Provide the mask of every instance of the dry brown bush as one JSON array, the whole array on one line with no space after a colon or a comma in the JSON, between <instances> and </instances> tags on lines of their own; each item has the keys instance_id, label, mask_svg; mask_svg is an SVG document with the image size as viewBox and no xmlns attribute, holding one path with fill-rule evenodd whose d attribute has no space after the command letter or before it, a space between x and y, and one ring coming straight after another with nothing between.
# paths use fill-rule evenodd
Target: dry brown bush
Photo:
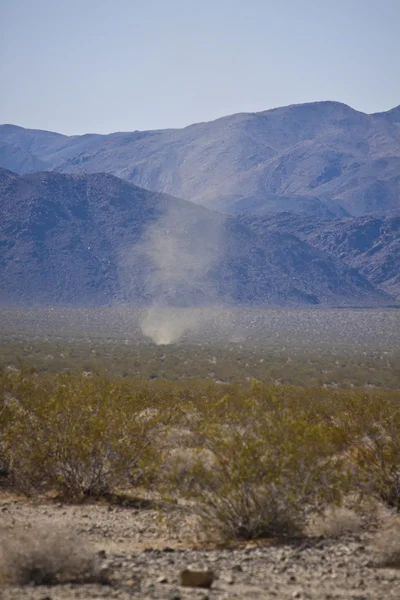
<instances>
[{"instance_id":1,"label":"dry brown bush","mask_svg":"<svg viewBox=\"0 0 400 600\"><path fill-rule=\"evenodd\" d=\"M96 554L86 547L82 543L77 537L69 532L60 530L38 530L30 529L26 531L17 531L2 532L0 544L0 584L19 585L55 585L65 583L94 583L105 584L109 583L107 572L103 569Z\"/></svg>"},{"instance_id":2,"label":"dry brown bush","mask_svg":"<svg viewBox=\"0 0 400 600\"><path fill-rule=\"evenodd\" d=\"M363 520L361 515L352 509L343 506L341 507L328 507L322 515L316 515L310 522L307 529L307 534L314 536L319 536L331 538L338 538L348 534L357 533L361 531L363 527Z\"/></svg>"},{"instance_id":3,"label":"dry brown bush","mask_svg":"<svg viewBox=\"0 0 400 600\"><path fill-rule=\"evenodd\" d=\"M400 568L400 516L394 515L387 519L382 528L375 536L373 542L373 549L375 556L376 563L380 566L385 567Z\"/></svg>"},{"instance_id":4,"label":"dry brown bush","mask_svg":"<svg viewBox=\"0 0 400 600\"><path fill-rule=\"evenodd\" d=\"M215 464L215 458L211 451L205 448L176 447L164 453L162 469L163 474L159 481L160 486L166 485L167 489L172 485L177 489L185 493L191 490L195 491L198 487L198 483L196 475L196 468L199 464L206 468L212 468Z\"/></svg>"}]
</instances>

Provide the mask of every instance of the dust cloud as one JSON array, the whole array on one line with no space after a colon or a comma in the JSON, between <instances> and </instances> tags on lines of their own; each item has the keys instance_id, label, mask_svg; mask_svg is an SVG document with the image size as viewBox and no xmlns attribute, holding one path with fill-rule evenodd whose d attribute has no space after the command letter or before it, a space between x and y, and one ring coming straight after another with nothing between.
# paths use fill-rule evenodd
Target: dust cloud
<instances>
[{"instance_id":1,"label":"dust cloud","mask_svg":"<svg viewBox=\"0 0 400 600\"><path fill-rule=\"evenodd\" d=\"M201 326L201 315L192 311L187 311L184 309L177 309L153 305L146 311L141 323L141 330L144 335L152 339L155 344L160 345L165 345L174 343L181 339L183 335L189 331L194 334Z\"/></svg>"},{"instance_id":2,"label":"dust cloud","mask_svg":"<svg viewBox=\"0 0 400 600\"><path fill-rule=\"evenodd\" d=\"M177 341L188 331L196 332L204 315L203 311L188 310L189 308L215 305L217 301L217 292L215 282L215 272L224 249L223 217L219 215L213 219L208 210L198 207L182 206L178 203L161 215L159 219L149 227L141 244L140 251L149 267L145 282L146 293L153 303L146 311L141 322L142 333L153 340L157 344L171 344Z\"/></svg>"}]
</instances>

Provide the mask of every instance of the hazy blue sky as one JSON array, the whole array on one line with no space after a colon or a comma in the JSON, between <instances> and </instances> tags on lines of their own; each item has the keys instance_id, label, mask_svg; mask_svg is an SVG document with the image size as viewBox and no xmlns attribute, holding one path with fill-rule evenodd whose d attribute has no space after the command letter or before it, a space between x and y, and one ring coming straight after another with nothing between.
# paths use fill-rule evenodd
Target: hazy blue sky
<instances>
[{"instance_id":1,"label":"hazy blue sky","mask_svg":"<svg viewBox=\"0 0 400 600\"><path fill-rule=\"evenodd\" d=\"M257 111L288 104L326 99L339 100L367 113L386 110L400 103L400 0L0 0L0 123L13 123L28 127L54 130L70 134L74 133L179 127L236 112Z\"/></svg>"}]
</instances>

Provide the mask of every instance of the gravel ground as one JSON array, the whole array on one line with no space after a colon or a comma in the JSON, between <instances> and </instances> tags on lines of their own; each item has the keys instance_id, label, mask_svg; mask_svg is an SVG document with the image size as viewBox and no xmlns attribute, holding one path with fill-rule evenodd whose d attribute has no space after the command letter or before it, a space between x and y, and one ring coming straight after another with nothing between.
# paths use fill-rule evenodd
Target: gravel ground
<instances>
[{"instance_id":1,"label":"gravel ground","mask_svg":"<svg viewBox=\"0 0 400 600\"><path fill-rule=\"evenodd\" d=\"M166 527L160 512L151 508L120 507L97 504L73 506L53 503L33 503L5 493L0 493L0 535L9 541L21 531L35 538L35 532L59 531L59 543L62 547L63 531L75 532L78 543L97 554L100 566L109 571L109 584L78 583L49 586L3 586L0 590L1 600L49 600L117 598L124 600L135 598L176 600L181 599L258 599L367 600L400 599L400 569L379 567L373 547L373 533L363 532L343 537L337 540L317 538L303 540L296 543L248 543L228 549L219 549L196 545L185 522L172 533ZM179 575L182 570L189 567L212 570L216 577L211 589L187 588L179 586ZM179 515L174 520L179 523Z\"/></svg>"}]
</instances>

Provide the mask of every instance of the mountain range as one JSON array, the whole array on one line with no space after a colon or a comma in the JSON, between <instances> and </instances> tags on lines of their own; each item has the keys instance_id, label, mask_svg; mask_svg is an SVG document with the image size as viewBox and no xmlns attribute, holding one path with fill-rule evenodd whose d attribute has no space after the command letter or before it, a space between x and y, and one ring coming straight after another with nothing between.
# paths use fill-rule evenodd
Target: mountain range
<instances>
[{"instance_id":1,"label":"mountain range","mask_svg":"<svg viewBox=\"0 0 400 600\"><path fill-rule=\"evenodd\" d=\"M258 305L299 305L370 306L394 304L400 300L400 106L387 112L367 115L335 101L290 106L257 113L243 113L189 126L184 129L72 136L9 125L0 125L0 244L1 278L0 303L101 305L113 303L195 305L215 303Z\"/></svg>"},{"instance_id":2,"label":"mountain range","mask_svg":"<svg viewBox=\"0 0 400 600\"><path fill-rule=\"evenodd\" d=\"M289 213L281 213L274 215L263 216L245 215L241 216L241 222L261 235L268 231L293 234L299 239L339 260L348 266L358 270L371 283L395 298L400 299L400 216L386 217L381 218L369 216L341 219L331 219L297 215Z\"/></svg>"},{"instance_id":3,"label":"mountain range","mask_svg":"<svg viewBox=\"0 0 400 600\"><path fill-rule=\"evenodd\" d=\"M257 113L242 113L178 129L97 135L66 136L50 132L25 129L11 125L0 126L0 166L22 174L47 169L67 173L108 172L150 190L171 194L224 212L295 212L330 217L360 216L365 214L386 216L400 212L400 106L389 111L370 115L357 111L344 104L326 101L279 108Z\"/></svg>"},{"instance_id":4,"label":"mountain range","mask_svg":"<svg viewBox=\"0 0 400 600\"><path fill-rule=\"evenodd\" d=\"M357 271L335 257L290 233L264 228L258 231L238 215L225 215L168 195L148 191L108 174L71 175L48 172L20 175L1 169L0 174L0 192L2 211L0 226L0 243L2 268L0 302L14 304L57 304L102 305L112 303L142 305L153 303L190 306L214 303L256 305L349 305L366 306L391 304L394 300Z\"/></svg>"}]
</instances>

